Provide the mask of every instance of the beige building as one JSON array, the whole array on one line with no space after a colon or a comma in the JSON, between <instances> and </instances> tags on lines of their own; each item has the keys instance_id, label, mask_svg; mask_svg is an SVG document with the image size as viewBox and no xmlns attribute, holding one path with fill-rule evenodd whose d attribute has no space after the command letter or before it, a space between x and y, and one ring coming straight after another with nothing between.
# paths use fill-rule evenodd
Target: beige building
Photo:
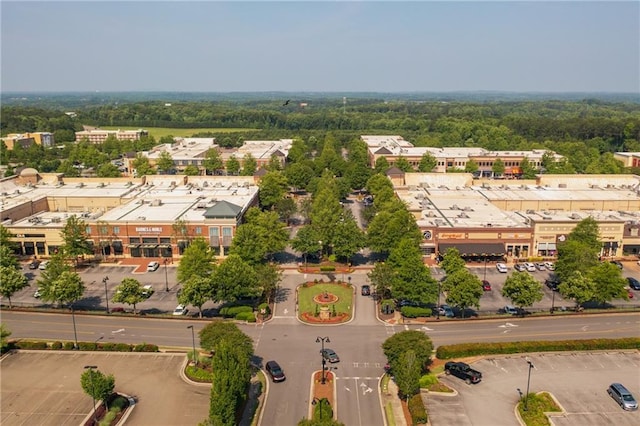
<instances>
[{"instance_id":1,"label":"beige building","mask_svg":"<svg viewBox=\"0 0 640 426\"><path fill-rule=\"evenodd\" d=\"M17 144L21 145L23 148L27 148L33 144L41 145L45 147L50 147L55 145L54 137L52 133L48 132L31 132L33 133L13 134L9 134L1 140L5 143L8 150L13 150Z\"/></svg>"},{"instance_id":2,"label":"beige building","mask_svg":"<svg viewBox=\"0 0 640 426\"><path fill-rule=\"evenodd\" d=\"M134 130L112 130L92 129L76 132L76 143L84 139L88 140L92 144L104 143L108 137L113 136L119 140L139 140L143 136L148 136L148 132L142 129Z\"/></svg>"},{"instance_id":3,"label":"beige building","mask_svg":"<svg viewBox=\"0 0 640 426\"><path fill-rule=\"evenodd\" d=\"M629 167L640 168L640 152L615 152L614 155L614 159L621 161L625 167Z\"/></svg>"}]
</instances>

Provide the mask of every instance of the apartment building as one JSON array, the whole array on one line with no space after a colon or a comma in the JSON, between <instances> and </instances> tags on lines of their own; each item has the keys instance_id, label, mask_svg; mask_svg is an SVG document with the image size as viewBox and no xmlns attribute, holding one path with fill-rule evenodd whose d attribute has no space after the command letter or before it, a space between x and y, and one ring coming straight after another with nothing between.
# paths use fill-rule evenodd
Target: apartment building
<instances>
[{"instance_id":1,"label":"apartment building","mask_svg":"<svg viewBox=\"0 0 640 426\"><path fill-rule=\"evenodd\" d=\"M30 133L14 134L9 134L5 137L1 138L8 150L13 150L15 146L19 144L24 148L27 148L33 144L41 145L45 147L50 147L55 145L55 142L53 134L49 132L28 132Z\"/></svg>"},{"instance_id":2,"label":"apartment building","mask_svg":"<svg viewBox=\"0 0 640 426\"><path fill-rule=\"evenodd\" d=\"M94 144L104 143L109 136L113 136L119 140L140 140L141 137L148 136L148 131L142 129L134 130L106 130L94 128L87 129L75 133L76 137L76 142L86 139L91 143Z\"/></svg>"}]
</instances>

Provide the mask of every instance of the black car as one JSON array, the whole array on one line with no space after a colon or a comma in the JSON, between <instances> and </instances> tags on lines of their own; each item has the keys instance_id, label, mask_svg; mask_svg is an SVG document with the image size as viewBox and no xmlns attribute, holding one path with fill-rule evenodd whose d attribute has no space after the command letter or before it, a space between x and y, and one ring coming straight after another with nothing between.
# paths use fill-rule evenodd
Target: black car
<instances>
[{"instance_id":1,"label":"black car","mask_svg":"<svg viewBox=\"0 0 640 426\"><path fill-rule=\"evenodd\" d=\"M559 281L551 279L547 279L546 281L545 279L545 285L550 289L557 292L559 291Z\"/></svg>"},{"instance_id":2,"label":"black car","mask_svg":"<svg viewBox=\"0 0 640 426\"><path fill-rule=\"evenodd\" d=\"M369 285L363 285L361 288L361 295L365 296L369 296L371 293L371 289Z\"/></svg>"},{"instance_id":3,"label":"black car","mask_svg":"<svg viewBox=\"0 0 640 426\"><path fill-rule=\"evenodd\" d=\"M478 371L471 368L468 364L461 362L447 362L445 365L445 374L449 375L453 375L464 380L468 384L475 383L479 383L482 378L482 374Z\"/></svg>"},{"instance_id":4,"label":"black car","mask_svg":"<svg viewBox=\"0 0 640 426\"><path fill-rule=\"evenodd\" d=\"M636 290L640 290L640 281L632 277L627 277L627 280L631 289Z\"/></svg>"},{"instance_id":5,"label":"black car","mask_svg":"<svg viewBox=\"0 0 640 426\"><path fill-rule=\"evenodd\" d=\"M284 372L277 362L272 360L267 362L265 366L266 370L271 377L274 382L280 382L286 380L286 376L285 376Z\"/></svg>"},{"instance_id":6,"label":"black car","mask_svg":"<svg viewBox=\"0 0 640 426\"><path fill-rule=\"evenodd\" d=\"M34 269L38 269L39 265L40 265L40 261L38 260L34 260L28 264L28 268L33 270Z\"/></svg>"},{"instance_id":7,"label":"black car","mask_svg":"<svg viewBox=\"0 0 640 426\"><path fill-rule=\"evenodd\" d=\"M623 268L623 264L619 261L614 260L609 262L615 265L620 269L622 270Z\"/></svg>"}]
</instances>

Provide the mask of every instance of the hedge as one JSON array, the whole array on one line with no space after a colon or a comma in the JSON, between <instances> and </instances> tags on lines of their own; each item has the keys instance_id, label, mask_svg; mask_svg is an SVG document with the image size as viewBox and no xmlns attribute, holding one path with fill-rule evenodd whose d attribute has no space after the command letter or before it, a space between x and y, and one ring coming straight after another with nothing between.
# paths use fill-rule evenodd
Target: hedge
<instances>
[{"instance_id":1,"label":"hedge","mask_svg":"<svg viewBox=\"0 0 640 426\"><path fill-rule=\"evenodd\" d=\"M321 266L320 269L321 272L330 272L335 271L335 266Z\"/></svg>"},{"instance_id":2,"label":"hedge","mask_svg":"<svg viewBox=\"0 0 640 426\"><path fill-rule=\"evenodd\" d=\"M404 317L408 318L427 317L431 316L432 311L428 308L405 306L401 308L401 312Z\"/></svg>"},{"instance_id":3,"label":"hedge","mask_svg":"<svg viewBox=\"0 0 640 426\"><path fill-rule=\"evenodd\" d=\"M229 317L236 317L238 313L247 312L253 312L253 307L244 305L240 305L242 306L238 306L224 307L220 309L220 315L221 315L228 318Z\"/></svg>"},{"instance_id":4,"label":"hedge","mask_svg":"<svg viewBox=\"0 0 640 426\"><path fill-rule=\"evenodd\" d=\"M143 343L134 346L126 343L112 343L78 342L78 348L82 351L106 351L129 352L133 351L138 352L160 352L157 345ZM62 343L58 341L53 342L49 344L44 341L37 341L22 340L10 342L10 349L53 350L74 350L74 342L66 342Z\"/></svg>"},{"instance_id":5,"label":"hedge","mask_svg":"<svg viewBox=\"0 0 640 426\"><path fill-rule=\"evenodd\" d=\"M420 388L426 388L439 382L438 378L433 374L425 374L420 378L419 382Z\"/></svg>"},{"instance_id":6,"label":"hedge","mask_svg":"<svg viewBox=\"0 0 640 426\"><path fill-rule=\"evenodd\" d=\"M186 376L192 380L198 382L207 383L211 383L213 379L213 373L204 369L196 367L192 365L188 365L185 371Z\"/></svg>"},{"instance_id":7,"label":"hedge","mask_svg":"<svg viewBox=\"0 0 640 426\"><path fill-rule=\"evenodd\" d=\"M255 322L257 320L253 311L248 311L250 312L240 312L235 315L235 319L238 320L251 322Z\"/></svg>"},{"instance_id":8,"label":"hedge","mask_svg":"<svg viewBox=\"0 0 640 426\"><path fill-rule=\"evenodd\" d=\"M428 417L420 394L418 393L409 399L408 406L409 411L412 417L412 421L413 425L419 424L423 424L427 423Z\"/></svg>"},{"instance_id":9,"label":"hedge","mask_svg":"<svg viewBox=\"0 0 640 426\"><path fill-rule=\"evenodd\" d=\"M145 343L141 343L134 346L133 349L134 352L158 352L159 350L158 346L156 345L149 344Z\"/></svg>"},{"instance_id":10,"label":"hedge","mask_svg":"<svg viewBox=\"0 0 640 426\"><path fill-rule=\"evenodd\" d=\"M611 349L640 349L640 338L603 339L565 340L561 341L531 341L509 342L483 343L469 343L439 346L436 351L436 357L440 359L447 359L480 355L495 354L505 354L535 352L568 351L604 350Z\"/></svg>"}]
</instances>

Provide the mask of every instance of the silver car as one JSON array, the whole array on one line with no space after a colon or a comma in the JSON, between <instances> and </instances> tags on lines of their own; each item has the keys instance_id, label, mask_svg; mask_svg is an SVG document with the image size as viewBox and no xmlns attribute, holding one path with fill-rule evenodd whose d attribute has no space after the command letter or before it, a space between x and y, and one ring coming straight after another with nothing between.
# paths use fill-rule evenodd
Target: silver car
<instances>
[{"instance_id":1,"label":"silver car","mask_svg":"<svg viewBox=\"0 0 640 426\"><path fill-rule=\"evenodd\" d=\"M633 396L630 391L625 388L622 384L618 383L612 383L607 390L608 394L625 410L634 411L638 409L638 403Z\"/></svg>"}]
</instances>

